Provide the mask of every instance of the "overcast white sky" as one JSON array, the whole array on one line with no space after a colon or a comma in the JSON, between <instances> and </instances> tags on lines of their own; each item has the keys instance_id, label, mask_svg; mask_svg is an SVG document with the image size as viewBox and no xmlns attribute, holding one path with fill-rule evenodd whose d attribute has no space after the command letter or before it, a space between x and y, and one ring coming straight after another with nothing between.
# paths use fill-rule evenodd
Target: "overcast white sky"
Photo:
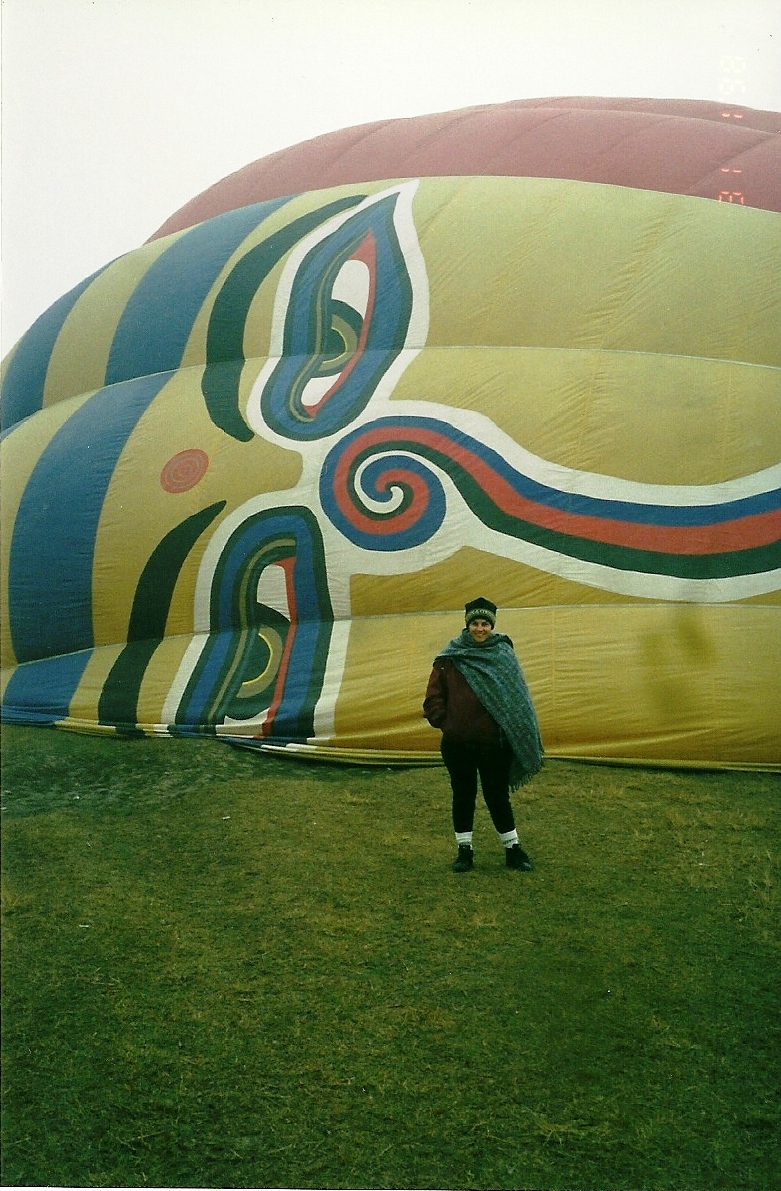
<instances>
[{"instance_id":1,"label":"overcast white sky","mask_svg":"<svg viewBox=\"0 0 781 1191\"><path fill-rule=\"evenodd\" d=\"M781 110L781 5L778 0L2 0L2 165L3 354L52 302L99 266L142 243L184 202L230 172L272 151L325 132L369 121L528 97L587 95L713 99L773 110Z\"/></svg>"}]
</instances>

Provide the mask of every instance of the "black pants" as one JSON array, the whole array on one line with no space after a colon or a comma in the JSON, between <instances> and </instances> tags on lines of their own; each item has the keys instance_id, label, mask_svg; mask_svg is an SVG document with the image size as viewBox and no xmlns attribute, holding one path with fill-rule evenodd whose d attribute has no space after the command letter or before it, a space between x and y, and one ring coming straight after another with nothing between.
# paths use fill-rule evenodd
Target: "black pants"
<instances>
[{"instance_id":1,"label":"black pants","mask_svg":"<svg viewBox=\"0 0 781 1191\"><path fill-rule=\"evenodd\" d=\"M442 737L441 752L450 777L452 792L452 811L454 832L465 832L473 829L477 792L477 778L479 774L483 795L495 829L501 834L511 831L516 827L509 792L509 772L512 755L511 750L459 743Z\"/></svg>"}]
</instances>

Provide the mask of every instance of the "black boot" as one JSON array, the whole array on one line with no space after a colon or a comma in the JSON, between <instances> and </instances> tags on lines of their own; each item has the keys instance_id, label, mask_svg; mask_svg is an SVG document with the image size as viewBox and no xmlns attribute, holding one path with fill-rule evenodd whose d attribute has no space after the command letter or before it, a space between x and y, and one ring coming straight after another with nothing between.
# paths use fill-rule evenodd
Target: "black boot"
<instances>
[{"instance_id":1,"label":"black boot","mask_svg":"<svg viewBox=\"0 0 781 1191\"><path fill-rule=\"evenodd\" d=\"M527 872L532 871L532 865L528 856L522 848L517 843L505 849L506 857L506 864L508 868Z\"/></svg>"},{"instance_id":2,"label":"black boot","mask_svg":"<svg viewBox=\"0 0 781 1191\"><path fill-rule=\"evenodd\" d=\"M474 853L471 845L461 843L458 847L458 853L455 861L451 867L454 872L462 873L471 871L474 865Z\"/></svg>"}]
</instances>

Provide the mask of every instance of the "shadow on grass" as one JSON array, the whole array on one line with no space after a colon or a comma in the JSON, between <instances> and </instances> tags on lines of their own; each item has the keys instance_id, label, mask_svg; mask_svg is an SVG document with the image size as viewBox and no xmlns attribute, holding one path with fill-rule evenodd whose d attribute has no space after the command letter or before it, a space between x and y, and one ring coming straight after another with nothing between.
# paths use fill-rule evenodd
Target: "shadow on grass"
<instances>
[{"instance_id":1,"label":"shadow on grass","mask_svg":"<svg viewBox=\"0 0 781 1191\"><path fill-rule=\"evenodd\" d=\"M767 775L629 770L553 762L515 799L521 838L536 864L533 874L509 873L483 808L476 827L477 868L465 877L454 876L446 776L441 769L399 770L311 765L234 750L208 740L130 741L15 728L4 733L4 1185L269 1187L512 1188L607 1191L765 1190L778 1184L778 944L776 912L779 779Z\"/></svg>"}]
</instances>

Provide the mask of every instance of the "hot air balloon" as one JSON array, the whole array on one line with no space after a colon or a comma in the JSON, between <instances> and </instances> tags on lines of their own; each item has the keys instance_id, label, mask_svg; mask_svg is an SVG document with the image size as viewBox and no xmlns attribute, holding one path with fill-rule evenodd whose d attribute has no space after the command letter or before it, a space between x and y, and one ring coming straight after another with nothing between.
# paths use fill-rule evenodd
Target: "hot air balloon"
<instances>
[{"instance_id":1,"label":"hot air balloon","mask_svg":"<svg viewBox=\"0 0 781 1191\"><path fill-rule=\"evenodd\" d=\"M781 242L777 115L688 103L583 99L500 105L333 134L252 165L191 202L146 243L89 278L40 317L4 364L3 713L7 721L95 731L173 735L204 733L254 746L345 760L438 762L438 736L422 718L421 703L432 656L460 627L461 609L479 586L497 603L523 663L549 755L650 763L781 768L780 489Z\"/></svg>"}]
</instances>

